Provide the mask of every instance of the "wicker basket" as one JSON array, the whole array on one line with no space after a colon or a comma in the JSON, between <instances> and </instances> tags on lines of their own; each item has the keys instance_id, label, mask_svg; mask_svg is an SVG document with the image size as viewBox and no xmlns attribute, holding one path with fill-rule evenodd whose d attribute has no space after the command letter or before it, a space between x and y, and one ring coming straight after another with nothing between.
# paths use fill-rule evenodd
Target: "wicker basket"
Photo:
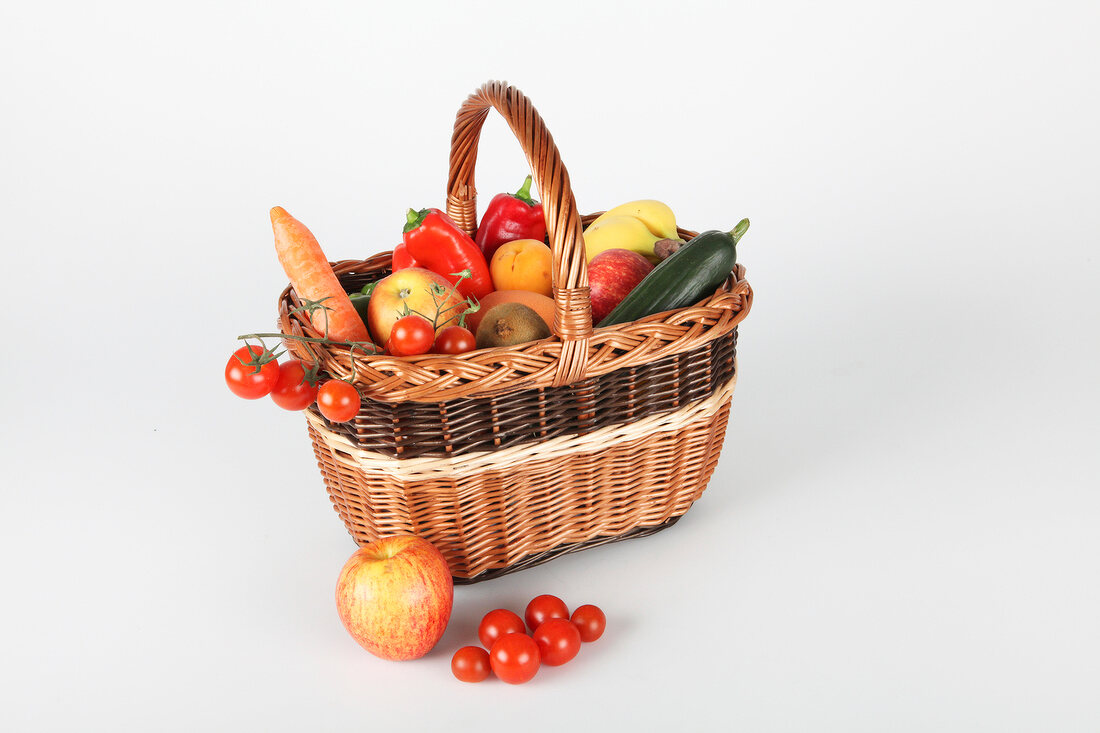
<instances>
[{"instance_id":1,"label":"wicker basket","mask_svg":"<svg viewBox=\"0 0 1100 733\"><path fill-rule=\"evenodd\" d=\"M534 565L566 553L656 531L674 523L702 493L716 465L722 444L735 380L736 327L749 311L753 296L740 265L714 294L693 306L593 331L582 229L593 217L578 214L568 175L544 122L523 94L502 82L489 82L467 99L457 114L451 148L447 213L472 235L476 225L475 164L480 131L491 107L503 116L522 145L542 200L553 252L554 336L537 342L458 355L366 356L336 346L318 350L325 372L354 380L363 398L359 416L347 424L331 424L313 408L306 412L310 437L333 504L356 542L363 545L383 536L413 532L433 542L446 557L456 582L473 582ZM389 274L390 252L365 260L334 263L336 273L349 290ZM301 304L290 287L280 297L280 329L287 334L317 336L306 316L291 312ZM286 345L301 358L310 357L291 339Z\"/></svg>"}]
</instances>

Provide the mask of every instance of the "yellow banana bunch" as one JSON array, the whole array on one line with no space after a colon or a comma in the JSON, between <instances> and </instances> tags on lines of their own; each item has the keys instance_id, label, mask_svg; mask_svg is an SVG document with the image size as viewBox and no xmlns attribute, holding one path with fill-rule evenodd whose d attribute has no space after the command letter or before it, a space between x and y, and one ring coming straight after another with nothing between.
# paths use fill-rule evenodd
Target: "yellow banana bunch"
<instances>
[{"instance_id":1,"label":"yellow banana bunch","mask_svg":"<svg viewBox=\"0 0 1100 733\"><path fill-rule=\"evenodd\" d=\"M603 250L617 248L632 250L655 262L659 260L654 251L654 244L661 239L678 239L675 216L670 208L661 202L653 200L639 200L620 205L604 213L591 224L584 233L586 252L589 261Z\"/></svg>"}]
</instances>

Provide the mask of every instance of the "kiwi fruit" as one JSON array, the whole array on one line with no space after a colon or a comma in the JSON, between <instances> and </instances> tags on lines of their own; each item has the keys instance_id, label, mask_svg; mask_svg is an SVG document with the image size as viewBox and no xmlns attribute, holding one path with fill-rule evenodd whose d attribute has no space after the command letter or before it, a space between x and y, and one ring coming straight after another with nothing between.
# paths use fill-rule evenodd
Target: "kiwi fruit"
<instances>
[{"instance_id":1,"label":"kiwi fruit","mask_svg":"<svg viewBox=\"0 0 1100 733\"><path fill-rule=\"evenodd\" d=\"M551 335L549 327L536 311L525 305L513 302L505 302L492 307L486 312L478 326L476 334L477 348L488 348L510 346L517 344L546 338Z\"/></svg>"}]
</instances>

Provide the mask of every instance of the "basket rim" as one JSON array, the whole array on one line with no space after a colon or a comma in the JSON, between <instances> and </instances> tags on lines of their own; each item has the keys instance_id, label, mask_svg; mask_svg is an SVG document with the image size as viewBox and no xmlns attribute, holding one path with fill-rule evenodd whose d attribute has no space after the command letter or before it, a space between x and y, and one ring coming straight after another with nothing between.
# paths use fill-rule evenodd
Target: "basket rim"
<instances>
[{"instance_id":1,"label":"basket rim","mask_svg":"<svg viewBox=\"0 0 1100 733\"><path fill-rule=\"evenodd\" d=\"M548 338L507 347L481 349L454 355L427 354L411 357L364 354L342 345L314 344L314 354L320 357L322 369L334 377L351 381L364 397L387 402L440 402L463 397L487 397L516 390L551 386L562 341L556 334ZM595 329L587 342L589 366L583 378L593 377L692 350L733 330L750 312L754 292L745 278L745 267L738 263L725 282L711 295L690 306L647 316L635 321ZM280 294L278 324L281 334L321 337L302 313L292 313L300 304L296 294L288 284ZM392 252L384 252L363 260L341 260L331 264L338 275L385 273L390 267ZM295 340L284 340L285 347L299 358L310 362L314 357ZM690 240L697 233L681 228L681 235Z\"/></svg>"}]
</instances>

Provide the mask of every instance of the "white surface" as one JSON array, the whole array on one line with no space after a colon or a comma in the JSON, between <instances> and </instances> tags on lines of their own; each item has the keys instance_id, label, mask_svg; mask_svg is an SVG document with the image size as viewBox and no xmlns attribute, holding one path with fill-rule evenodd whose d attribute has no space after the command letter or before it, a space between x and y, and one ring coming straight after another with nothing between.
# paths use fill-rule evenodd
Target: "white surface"
<instances>
[{"instance_id":1,"label":"white surface","mask_svg":"<svg viewBox=\"0 0 1100 733\"><path fill-rule=\"evenodd\" d=\"M0 728L7 730L625 730L627 725L762 731L1093 730L1100 729L1098 337L1098 11L1095 3L818 3L610 5L511 2L387 11L325 5L307 13L277 4L4 5L0 13L0 188L5 308L0 453ZM498 581L457 589L454 620L440 647L422 662L389 664L360 651L338 623L331 591L352 545L326 499L299 416L230 397L220 374L237 334L270 327L283 276L272 252L267 210L278 203L306 222L336 260L392 247L406 207L441 204L452 117L463 97L487 78L508 78L531 96L555 133L585 212L644 196L668 201L686 225L703 229L753 219L740 253L758 298L741 334L741 375L724 455L707 494L676 528L656 536L577 555ZM603 606L610 618L607 637L525 687L455 682L447 662L483 612L545 592ZM526 171L517 145L496 117L487 126L478 178L482 199L517 186Z\"/></svg>"}]
</instances>

